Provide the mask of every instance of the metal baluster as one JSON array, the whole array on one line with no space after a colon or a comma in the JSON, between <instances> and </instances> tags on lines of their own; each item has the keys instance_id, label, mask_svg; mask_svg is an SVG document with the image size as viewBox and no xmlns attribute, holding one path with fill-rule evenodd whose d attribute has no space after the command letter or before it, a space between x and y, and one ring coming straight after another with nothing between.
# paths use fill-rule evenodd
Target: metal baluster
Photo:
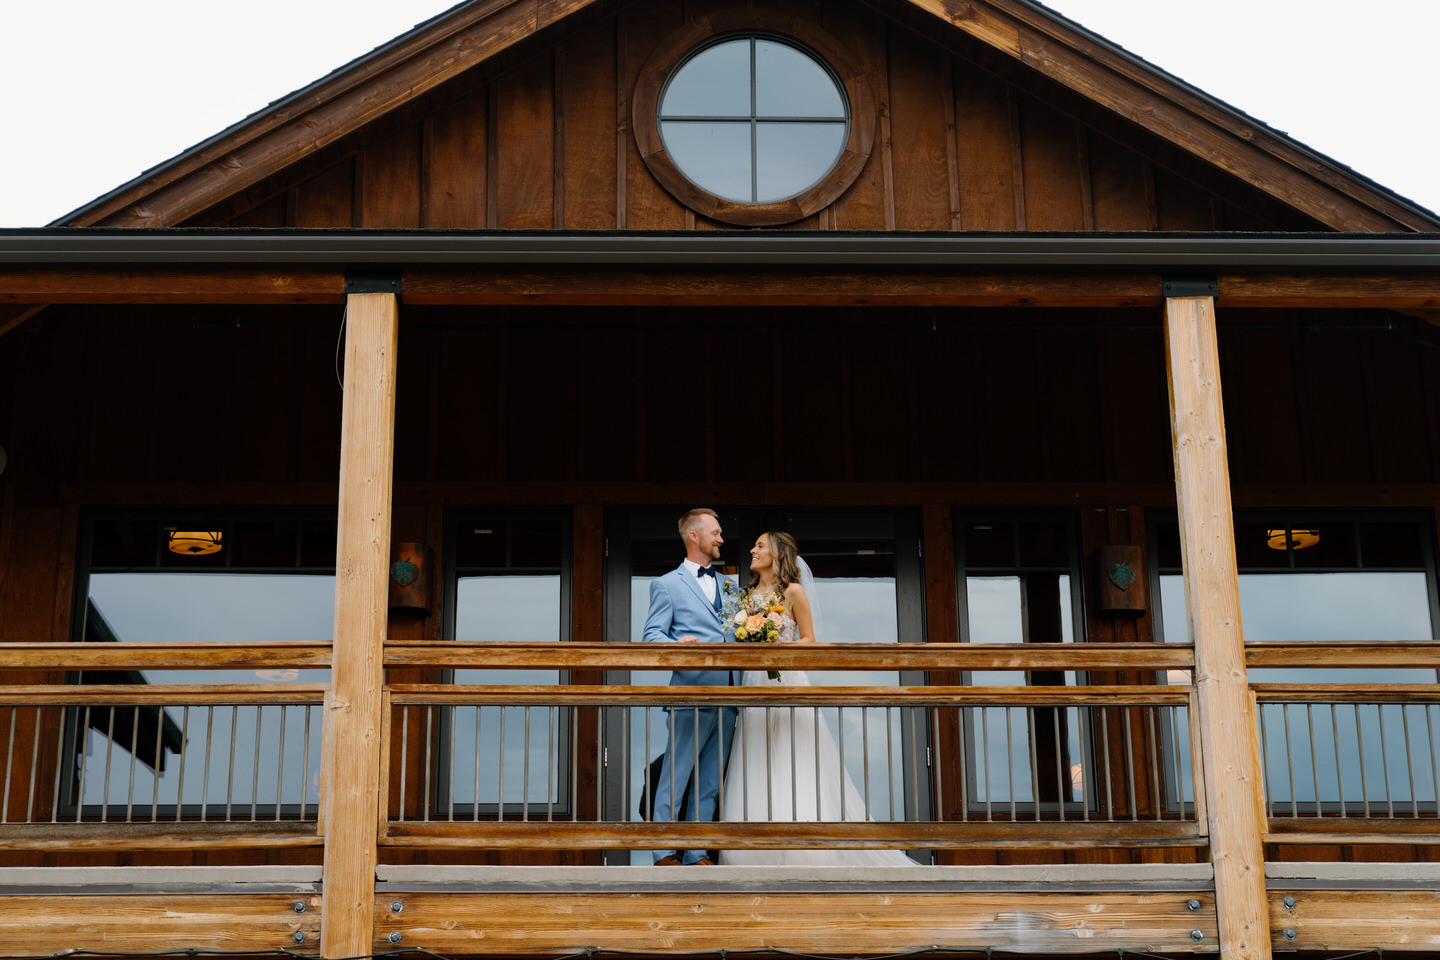
<instances>
[{"instance_id":1,"label":"metal baluster","mask_svg":"<svg viewBox=\"0 0 1440 960\"><path fill-rule=\"evenodd\" d=\"M1312 764L1312 778L1315 792L1316 816L1323 816L1323 807L1318 772L1318 750L1317 750L1313 717L1313 705L1308 703L1304 706L1306 710L1307 728L1310 742L1310 752Z\"/></svg>"},{"instance_id":2,"label":"metal baluster","mask_svg":"<svg viewBox=\"0 0 1440 960\"><path fill-rule=\"evenodd\" d=\"M642 780L644 787L643 799L652 799L657 785L652 785L650 775L651 730L654 708L647 706L643 708L644 714L644 755L642 759ZM654 819L654 808L652 803L650 814L650 820Z\"/></svg>"},{"instance_id":3,"label":"metal baluster","mask_svg":"<svg viewBox=\"0 0 1440 960\"><path fill-rule=\"evenodd\" d=\"M1407 704L1399 704L1401 716L1404 739L1407 775L1413 816L1419 817L1418 799L1416 795L1412 753L1407 708Z\"/></svg>"},{"instance_id":4,"label":"metal baluster","mask_svg":"<svg viewBox=\"0 0 1440 960\"><path fill-rule=\"evenodd\" d=\"M1101 749L1103 757L1096 775L1102 777L1105 790L1106 812L1105 820L1115 821L1115 807L1113 801L1113 775L1108 727L1108 710L1102 707L1099 711L1101 722Z\"/></svg>"},{"instance_id":5,"label":"metal baluster","mask_svg":"<svg viewBox=\"0 0 1440 960\"><path fill-rule=\"evenodd\" d=\"M766 735L764 739L765 744L766 796L766 821L774 821L773 802L773 778L768 773L773 769L769 731L771 723L771 705L767 703L764 708L765 714L765 723ZM673 801L673 785L672 787L672 803Z\"/></svg>"},{"instance_id":6,"label":"metal baluster","mask_svg":"<svg viewBox=\"0 0 1440 960\"><path fill-rule=\"evenodd\" d=\"M1162 820L1165 805L1160 782L1160 742L1156 717L1161 708L1157 705L1152 705L1146 709L1145 715L1147 720L1149 751L1148 763L1151 773L1155 819Z\"/></svg>"},{"instance_id":7,"label":"metal baluster","mask_svg":"<svg viewBox=\"0 0 1440 960\"><path fill-rule=\"evenodd\" d=\"M177 822L181 820L183 803L183 789L185 781L186 764L188 752L188 723L190 707L187 703L182 710L182 730L180 760L177 785L175 818Z\"/></svg>"},{"instance_id":8,"label":"metal baluster","mask_svg":"<svg viewBox=\"0 0 1440 960\"><path fill-rule=\"evenodd\" d=\"M431 819L432 794L431 787L431 761L433 750L433 742L432 738L434 705L425 705L425 725L423 747L424 751L423 770L423 787L420 804L422 821L427 822ZM503 740L501 756L503 761Z\"/></svg>"},{"instance_id":9,"label":"metal baluster","mask_svg":"<svg viewBox=\"0 0 1440 960\"><path fill-rule=\"evenodd\" d=\"M402 705L400 709L401 715L401 741L400 788L400 801L398 805L398 821L402 822L406 821L406 800L408 795L406 789L408 766L408 730L410 714L414 708L409 705Z\"/></svg>"},{"instance_id":10,"label":"metal baluster","mask_svg":"<svg viewBox=\"0 0 1440 960\"><path fill-rule=\"evenodd\" d=\"M113 740L116 706L106 708L108 712L107 729L104 748L105 754L105 764L102 785L100 805L100 818L102 823L108 822L109 795L111 764L113 753Z\"/></svg>"},{"instance_id":11,"label":"metal baluster","mask_svg":"<svg viewBox=\"0 0 1440 960\"><path fill-rule=\"evenodd\" d=\"M3 799L0 797L0 823L9 822L8 813L15 738L16 720L19 708L18 706L10 706L9 711L9 733L7 739L7 750Z\"/></svg>"},{"instance_id":12,"label":"metal baluster","mask_svg":"<svg viewBox=\"0 0 1440 960\"><path fill-rule=\"evenodd\" d=\"M228 823L232 818L234 765L236 750L236 737L238 725L238 705L232 705L231 712L230 748L228 759L228 768L225 811L225 819Z\"/></svg>"},{"instance_id":13,"label":"metal baluster","mask_svg":"<svg viewBox=\"0 0 1440 960\"><path fill-rule=\"evenodd\" d=\"M622 705L620 709L622 737L621 750L621 765L622 775L621 779L622 809L620 822L631 822L631 786L630 782L631 758L631 742L633 734L631 711L629 705Z\"/></svg>"},{"instance_id":14,"label":"metal baluster","mask_svg":"<svg viewBox=\"0 0 1440 960\"><path fill-rule=\"evenodd\" d=\"M723 811L724 807L725 771L725 746L727 741L723 734L724 712L726 708L722 705L716 708L717 712L716 717L719 750L717 749L718 784L717 811Z\"/></svg>"},{"instance_id":15,"label":"metal baluster","mask_svg":"<svg viewBox=\"0 0 1440 960\"><path fill-rule=\"evenodd\" d=\"M959 787L960 794L959 801L960 820L964 822L969 820L968 770L966 754L967 731L968 727L965 717L965 708L957 706L958 755ZM892 812L893 810L893 793L892 795Z\"/></svg>"},{"instance_id":16,"label":"metal baluster","mask_svg":"<svg viewBox=\"0 0 1440 960\"><path fill-rule=\"evenodd\" d=\"M844 746L844 727L843 706L837 706L838 745L838 758L840 770L840 795L841 801L840 818L842 822L848 819L846 813L846 792L843 788L844 782L844 772L846 768L846 756ZM818 725L815 732L817 741L815 753L817 758L817 770L818 768ZM918 818L918 805L917 807L917 820Z\"/></svg>"},{"instance_id":17,"label":"metal baluster","mask_svg":"<svg viewBox=\"0 0 1440 960\"><path fill-rule=\"evenodd\" d=\"M504 788L505 772L506 727L507 721L508 705L500 705L499 710L500 721L499 732L499 771L497 789L497 822L503 822L505 814ZM597 773L603 769L603 764L599 762L601 758L597 757ZM597 776L597 780L604 779Z\"/></svg>"},{"instance_id":18,"label":"metal baluster","mask_svg":"<svg viewBox=\"0 0 1440 960\"><path fill-rule=\"evenodd\" d=\"M1139 805L1134 773L1135 767L1133 749L1133 727L1131 717L1131 709L1124 709L1121 715L1123 722L1123 730L1125 741L1125 760L1127 769L1128 799L1131 821L1139 818Z\"/></svg>"},{"instance_id":19,"label":"metal baluster","mask_svg":"<svg viewBox=\"0 0 1440 960\"><path fill-rule=\"evenodd\" d=\"M1358 753L1362 794L1362 802L1363 816L1368 819L1370 815L1370 807L1368 785L1368 774L1365 762L1363 728L1358 703L1352 705L1356 726Z\"/></svg>"},{"instance_id":20,"label":"metal baluster","mask_svg":"<svg viewBox=\"0 0 1440 960\"><path fill-rule=\"evenodd\" d=\"M1029 751L1029 771L1032 800L1034 808L1034 819L1038 822L1041 818L1041 802L1039 784L1039 770L1037 737L1035 727L1035 712L1033 708L1025 708L1025 718Z\"/></svg>"},{"instance_id":21,"label":"metal baluster","mask_svg":"<svg viewBox=\"0 0 1440 960\"><path fill-rule=\"evenodd\" d=\"M1338 712L1337 705L1332 703L1328 705L1332 720L1332 733L1333 739L1338 793L1341 818L1348 818L1348 813L1346 807L1344 788L1344 780L1339 747L1340 736L1338 728Z\"/></svg>"},{"instance_id":22,"label":"metal baluster","mask_svg":"<svg viewBox=\"0 0 1440 960\"><path fill-rule=\"evenodd\" d=\"M302 820L306 819L308 803L309 775L308 763L310 744L311 714L312 706L307 703L304 708L303 744L299 817ZM404 790L403 785L405 754L406 744L402 742L402 752L401 761L402 783L400 807L403 813Z\"/></svg>"},{"instance_id":23,"label":"metal baluster","mask_svg":"<svg viewBox=\"0 0 1440 960\"><path fill-rule=\"evenodd\" d=\"M1169 710L1171 725L1171 735L1174 752L1175 796L1177 800L1177 808L1183 821L1185 817L1185 806L1182 763L1189 763L1189 752L1182 757L1180 736L1181 722L1185 723L1188 731L1188 707L1173 706ZM1263 723L1263 707L1261 717ZM1192 812L1194 811L1192 797Z\"/></svg>"},{"instance_id":24,"label":"metal baluster","mask_svg":"<svg viewBox=\"0 0 1440 960\"><path fill-rule=\"evenodd\" d=\"M529 790L530 758L531 706L527 704L523 709L524 722L522 748L522 822L528 822L528 812L530 795Z\"/></svg>"},{"instance_id":25,"label":"metal baluster","mask_svg":"<svg viewBox=\"0 0 1440 960\"><path fill-rule=\"evenodd\" d=\"M260 764L264 710L264 706L256 703L255 708L256 725L255 730L255 745L252 775L252 802L250 820L254 823L258 818L258 787L260 776Z\"/></svg>"},{"instance_id":26,"label":"metal baluster","mask_svg":"<svg viewBox=\"0 0 1440 960\"><path fill-rule=\"evenodd\" d=\"M214 705L210 703L207 707L206 734L202 783L202 793L200 809L200 820L206 820L208 813L208 788L211 770L212 741L214 722Z\"/></svg>"},{"instance_id":27,"label":"metal baluster","mask_svg":"<svg viewBox=\"0 0 1440 960\"><path fill-rule=\"evenodd\" d=\"M1291 732L1290 716L1292 704L1286 703L1281 706L1284 734L1286 769L1290 795L1291 813L1293 818L1298 816L1298 792L1294 774L1293 755L1293 740Z\"/></svg>"},{"instance_id":28,"label":"metal baluster","mask_svg":"<svg viewBox=\"0 0 1440 960\"><path fill-rule=\"evenodd\" d=\"M81 759L75 818L77 822L81 819L84 801L88 754L88 746L90 734L90 718L91 708L87 705L84 711L84 721L81 727L82 743Z\"/></svg>"},{"instance_id":29,"label":"metal baluster","mask_svg":"<svg viewBox=\"0 0 1440 960\"><path fill-rule=\"evenodd\" d=\"M796 760L795 739L795 704L790 704L789 709L789 717L791 717L791 820L798 820L801 815L801 784L799 784L799 764ZM825 819L825 814L821 807L821 794L819 794L819 749L810 751L815 758L815 820ZM819 740L819 707L811 707L811 730L817 745Z\"/></svg>"},{"instance_id":30,"label":"metal baluster","mask_svg":"<svg viewBox=\"0 0 1440 960\"><path fill-rule=\"evenodd\" d=\"M870 775L870 770L868 744L868 719L869 707L861 706L862 739L862 778L863 786L862 797L864 802L866 818L871 818Z\"/></svg>"},{"instance_id":31,"label":"metal baluster","mask_svg":"<svg viewBox=\"0 0 1440 960\"><path fill-rule=\"evenodd\" d=\"M920 808L919 772L920 768L918 752L918 745L920 725L915 722L915 708L910 708L910 719L912 731L911 741L912 799L910 806L914 822L919 822L920 818L919 814Z\"/></svg>"},{"instance_id":32,"label":"metal baluster","mask_svg":"<svg viewBox=\"0 0 1440 960\"><path fill-rule=\"evenodd\" d=\"M1063 762L1065 755L1062 745L1059 718L1060 710L1055 708L1052 713L1053 741L1054 739L1057 780L1057 796L1058 800L1057 819L1062 822L1067 820L1067 814L1066 805L1073 792L1073 787L1071 779L1067 777Z\"/></svg>"},{"instance_id":33,"label":"metal baluster","mask_svg":"<svg viewBox=\"0 0 1440 960\"><path fill-rule=\"evenodd\" d=\"M578 822L578 790L576 786L578 782L578 765L579 739L577 735L579 707L572 705L569 709L570 715L571 745L571 798L572 822ZM597 812L597 821L603 813Z\"/></svg>"},{"instance_id":34,"label":"metal baluster","mask_svg":"<svg viewBox=\"0 0 1440 960\"><path fill-rule=\"evenodd\" d=\"M155 745L156 767L153 778L152 805L151 822L158 822L158 802L160 783L160 772L158 768L159 762L162 755L162 744L165 716L165 710L164 706L159 706L156 711L158 712Z\"/></svg>"},{"instance_id":35,"label":"metal baluster","mask_svg":"<svg viewBox=\"0 0 1440 960\"><path fill-rule=\"evenodd\" d=\"M812 743L812 755L814 759L815 771L814 781L815 789L815 820L823 819L822 802L822 793L819 772L819 759L818 736L822 720L819 706L812 706L812 723L811 727ZM796 795L798 790L795 771L796 765L793 760L793 755L795 750L794 705L789 706L791 718L792 783L792 796ZM796 804L792 801L792 816Z\"/></svg>"},{"instance_id":36,"label":"metal baluster","mask_svg":"<svg viewBox=\"0 0 1440 960\"><path fill-rule=\"evenodd\" d=\"M693 721L693 745L694 761L692 767L690 788L692 793L693 822L699 823L700 793L699 777L700 773L700 709L697 703L692 711Z\"/></svg>"},{"instance_id":37,"label":"metal baluster","mask_svg":"<svg viewBox=\"0 0 1440 960\"><path fill-rule=\"evenodd\" d=\"M276 800L275 820L279 821L281 819L285 762L286 731L288 705L279 705L280 719L279 744L279 759L277 773Z\"/></svg>"},{"instance_id":38,"label":"metal baluster","mask_svg":"<svg viewBox=\"0 0 1440 960\"><path fill-rule=\"evenodd\" d=\"M65 736L65 716L68 711L61 709L61 721L57 728L55 763L54 769L56 773L53 786L52 811L51 822L57 822L60 793L60 785L63 778L61 774L64 768L63 764ZM89 727L83 726L79 729L82 735L80 743L84 743L85 732Z\"/></svg>"},{"instance_id":39,"label":"metal baluster","mask_svg":"<svg viewBox=\"0 0 1440 960\"><path fill-rule=\"evenodd\" d=\"M1270 775L1268 725L1267 718L1272 709L1272 704L1259 704L1258 708L1260 721L1260 746L1262 769L1262 777L1267 817L1274 818L1274 794L1271 787Z\"/></svg>"},{"instance_id":40,"label":"metal baluster","mask_svg":"<svg viewBox=\"0 0 1440 960\"><path fill-rule=\"evenodd\" d=\"M993 822L993 789L989 759L989 740L988 731L989 707L980 707L979 711L981 718L981 732L980 745L981 749L984 779L986 822Z\"/></svg>"},{"instance_id":41,"label":"metal baluster","mask_svg":"<svg viewBox=\"0 0 1440 960\"><path fill-rule=\"evenodd\" d=\"M456 734L457 728L457 705L451 704L444 708L448 711L449 729L451 731L449 755L449 776L447 785L446 810L448 822L453 822L456 797L457 767L457 756L456 742L458 738Z\"/></svg>"},{"instance_id":42,"label":"metal baluster","mask_svg":"<svg viewBox=\"0 0 1440 960\"><path fill-rule=\"evenodd\" d=\"M1086 822L1090 821L1089 794L1089 785L1092 774L1090 762L1093 733L1092 725L1095 711L1092 706L1074 708L1075 718L1080 729L1081 747L1081 783L1082 821ZM1086 719L1084 723L1080 723L1082 712Z\"/></svg>"},{"instance_id":43,"label":"metal baluster","mask_svg":"<svg viewBox=\"0 0 1440 960\"><path fill-rule=\"evenodd\" d=\"M606 711L602 708L596 707L598 733L597 744L597 773L603 773L605 765L604 745L606 741L608 722L606 716ZM604 815L603 796L603 789L604 777L597 775L596 780L595 800L597 815L597 820L603 820Z\"/></svg>"},{"instance_id":44,"label":"metal baluster","mask_svg":"<svg viewBox=\"0 0 1440 960\"><path fill-rule=\"evenodd\" d=\"M547 778L546 795L547 809L546 818L547 822L553 822L555 787L555 769L558 762L558 757L556 753L555 732L556 728L557 706L552 704L547 707ZM626 741L627 751L629 745L627 736ZM628 776L625 783L628 790Z\"/></svg>"},{"instance_id":45,"label":"metal baluster","mask_svg":"<svg viewBox=\"0 0 1440 960\"><path fill-rule=\"evenodd\" d=\"M478 823L480 819L480 779L482 731L482 707L479 704L475 705L474 738L475 746L473 758L473 786L472 809L472 821Z\"/></svg>"},{"instance_id":46,"label":"metal baluster","mask_svg":"<svg viewBox=\"0 0 1440 960\"><path fill-rule=\"evenodd\" d=\"M1015 822L1017 818L1017 802L1015 784L1015 768L1013 742L1013 719L1015 707L1011 705L1002 706L1005 726L1006 747L1005 756L1007 779L1007 786L1009 797L1009 812L1011 822Z\"/></svg>"},{"instance_id":47,"label":"metal baluster","mask_svg":"<svg viewBox=\"0 0 1440 960\"><path fill-rule=\"evenodd\" d=\"M137 762L136 757L138 748L139 714L140 708L138 704L132 708L132 739L129 751L130 755L125 822L132 822L135 777ZM157 765L153 773L154 777L158 780L159 774L157 755ZM109 761L107 755L107 768L106 779L108 784L109 776ZM114 707L111 707L111 722L113 731ZM102 823L106 818L102 812ZM106 796L108 802L108 785Z\"/></svg>"},{"instance_id":48,"label":"metal baluster","mask_svg":"<svg viewBox=\"0 0 1440 960\"><path fill-rule=\"evenodd\" d=\"M35 800L37 795L37 775L39 764L38 760L40 741L40 732L43 725L42 721L43 707L36 706L33 711L35 715L34 729L30 767L30 780L27 792L27 808L25 822L29 823L33 821ZM57 787L60 779L57 765L55 778ZM63 730L63 716L60 728Z\"/></svg>"},{"instance_id":49,"label":"metal baluster","mask_svg":"<svg viewBox=\"0 0 1440 960\"><path fill-rule=\"evenodd\" d=\"M943 822L944 817L942 761L942 752L940 748L940 738L939 717L940 707L938 705L925 708L931 717L932 739L932 750L934 758L933 780L935 787L935 820Z\"/></svg>"},{"instance_id":50,"label":"metal baluster","mask_svg":"<svg viewBox=\"0 0 1440 960\"><path fill-rule=\"evenodd\" d=\"M1388 749L1384 718L1384 705L1376 704L1377 725L1380 733L1380 751L1382 763L1382 771L1384 783L1387 813L1387 818L1394 818L1393 797L1393 791L1390 780L1390 773L1388 759Z\"/></svg>"}]
</instances>

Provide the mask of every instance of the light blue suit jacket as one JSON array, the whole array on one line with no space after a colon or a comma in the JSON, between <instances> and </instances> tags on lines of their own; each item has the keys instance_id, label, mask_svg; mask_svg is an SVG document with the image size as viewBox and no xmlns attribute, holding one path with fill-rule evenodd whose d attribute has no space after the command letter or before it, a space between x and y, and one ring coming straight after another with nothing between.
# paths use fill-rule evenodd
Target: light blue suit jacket
<instances>
[{"instance_id":1,"label":"light blue suit jacket","mask_svg":"<svg viewBox=\"0 0 1440 960\"><path fill-rule=\"evenodd\" d=\"M682 562L677 569L653 580L650 585L650 605L643 635L644 641L676 641L680 636L694 635L702 642L725 642L731 639L722 632L722 618L705 594L697 578L689 573ZM692 686L726 686L732 682L729 671L693 670L672 672L671 685ZM724 603L723 575L716 579ZM737 670L733 682L739 686L740 678Z\"/></svg>"}]
</instances>

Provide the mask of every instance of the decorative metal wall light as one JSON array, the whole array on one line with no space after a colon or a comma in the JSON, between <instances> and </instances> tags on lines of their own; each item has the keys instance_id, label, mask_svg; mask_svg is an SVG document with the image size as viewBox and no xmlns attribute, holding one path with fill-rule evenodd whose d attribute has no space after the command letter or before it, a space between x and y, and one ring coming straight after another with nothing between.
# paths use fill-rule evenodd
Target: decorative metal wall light
<instances>
[{"instance_id":1,"label":"decorative metal wall light","mask_svg":"<svg viewBox=\"0 0 1440 960\"><path fill-rule=\"evenodd\" d=\"M218 553L222 548L222 532L170 532L168 536L168 549L177 554L197 556Z\"/></svg>"},{"instance_id":2,"label":"decorative metal wall light","mask_svg":"<svg viewBox=\"0 0 1440 960\"><path fill-rule=\"evenodd\" d=\"M1266 529L1267 545L1272 549L1284 551L1288 548L1296 550L1304 549L1318 544L1320 537L1320 531L1315 529L1290 529Z\"/></svg>"}]
</instances>

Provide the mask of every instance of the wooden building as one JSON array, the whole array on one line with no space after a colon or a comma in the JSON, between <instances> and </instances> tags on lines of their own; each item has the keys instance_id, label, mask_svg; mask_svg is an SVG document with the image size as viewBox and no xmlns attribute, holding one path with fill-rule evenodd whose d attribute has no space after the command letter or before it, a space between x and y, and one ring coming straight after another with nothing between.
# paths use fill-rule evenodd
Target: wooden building
<instances>
[{"instance_id":1,"label":"wooden building","mask_svg":"<svg viewBox=\"0 0 1440 960\"><path fill-rule=\"evenodd\" d=\"M344 957L413 949L456 958L783 950L811 955L1213 953L1432 951L1440 940L1440 560L1440 218L1026 0L474 1L456 7L44 229L0 231L0 931L0 956L215 949ZM828 716L870 820L648 823L641 800L666 733L661 707L706 701ZM680 561L674 518L696 504L717 507L739 573L760 531L791 529L816 571L829 631L818 646L636 644L648 581ZM645 851L675 844L716 849L900 848L923 865L874 871L721 867L658 873ZM803 692L665 687L669 670L707 666L840 671Z\"/></svg>"}]
</instances>

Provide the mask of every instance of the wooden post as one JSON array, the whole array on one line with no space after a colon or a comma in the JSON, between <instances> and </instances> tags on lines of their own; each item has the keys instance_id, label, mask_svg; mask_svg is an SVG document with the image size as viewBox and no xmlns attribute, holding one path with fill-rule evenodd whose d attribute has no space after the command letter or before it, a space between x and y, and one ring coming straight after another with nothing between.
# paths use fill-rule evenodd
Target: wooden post
<instances>
[{"instance_id":1,"label":"wooden post","mask_svg":"<svg viewBox=\"0 0 1440 960\"><path fill-rule=\"evenodd\" d=\"M333 958L368 955L372 950L379 780L381 763L382 657L387 625L392 500L398 311L395 294L367 293L348 296L338 518L335 628L331 685L324 711L324 794L322 820L325 841L320 955Z\"/></svg>"},{"instance_id":2,"label":"wooden post","mask_svg":"<svg viewBox=\"0 0 1440 960\"><path fill-rule=\"evenodd\" d=\"M1226 960L1269 960L1271 949L1264 871L1259 767L1244 657L1230 489L1221 392L1214 298L1200 296L1166 298L1165 337L1175 471L1190 640L1195 644L1195 678L1207 816L1215 878L1220 948Z\"/></svg>"}]
</instances>

